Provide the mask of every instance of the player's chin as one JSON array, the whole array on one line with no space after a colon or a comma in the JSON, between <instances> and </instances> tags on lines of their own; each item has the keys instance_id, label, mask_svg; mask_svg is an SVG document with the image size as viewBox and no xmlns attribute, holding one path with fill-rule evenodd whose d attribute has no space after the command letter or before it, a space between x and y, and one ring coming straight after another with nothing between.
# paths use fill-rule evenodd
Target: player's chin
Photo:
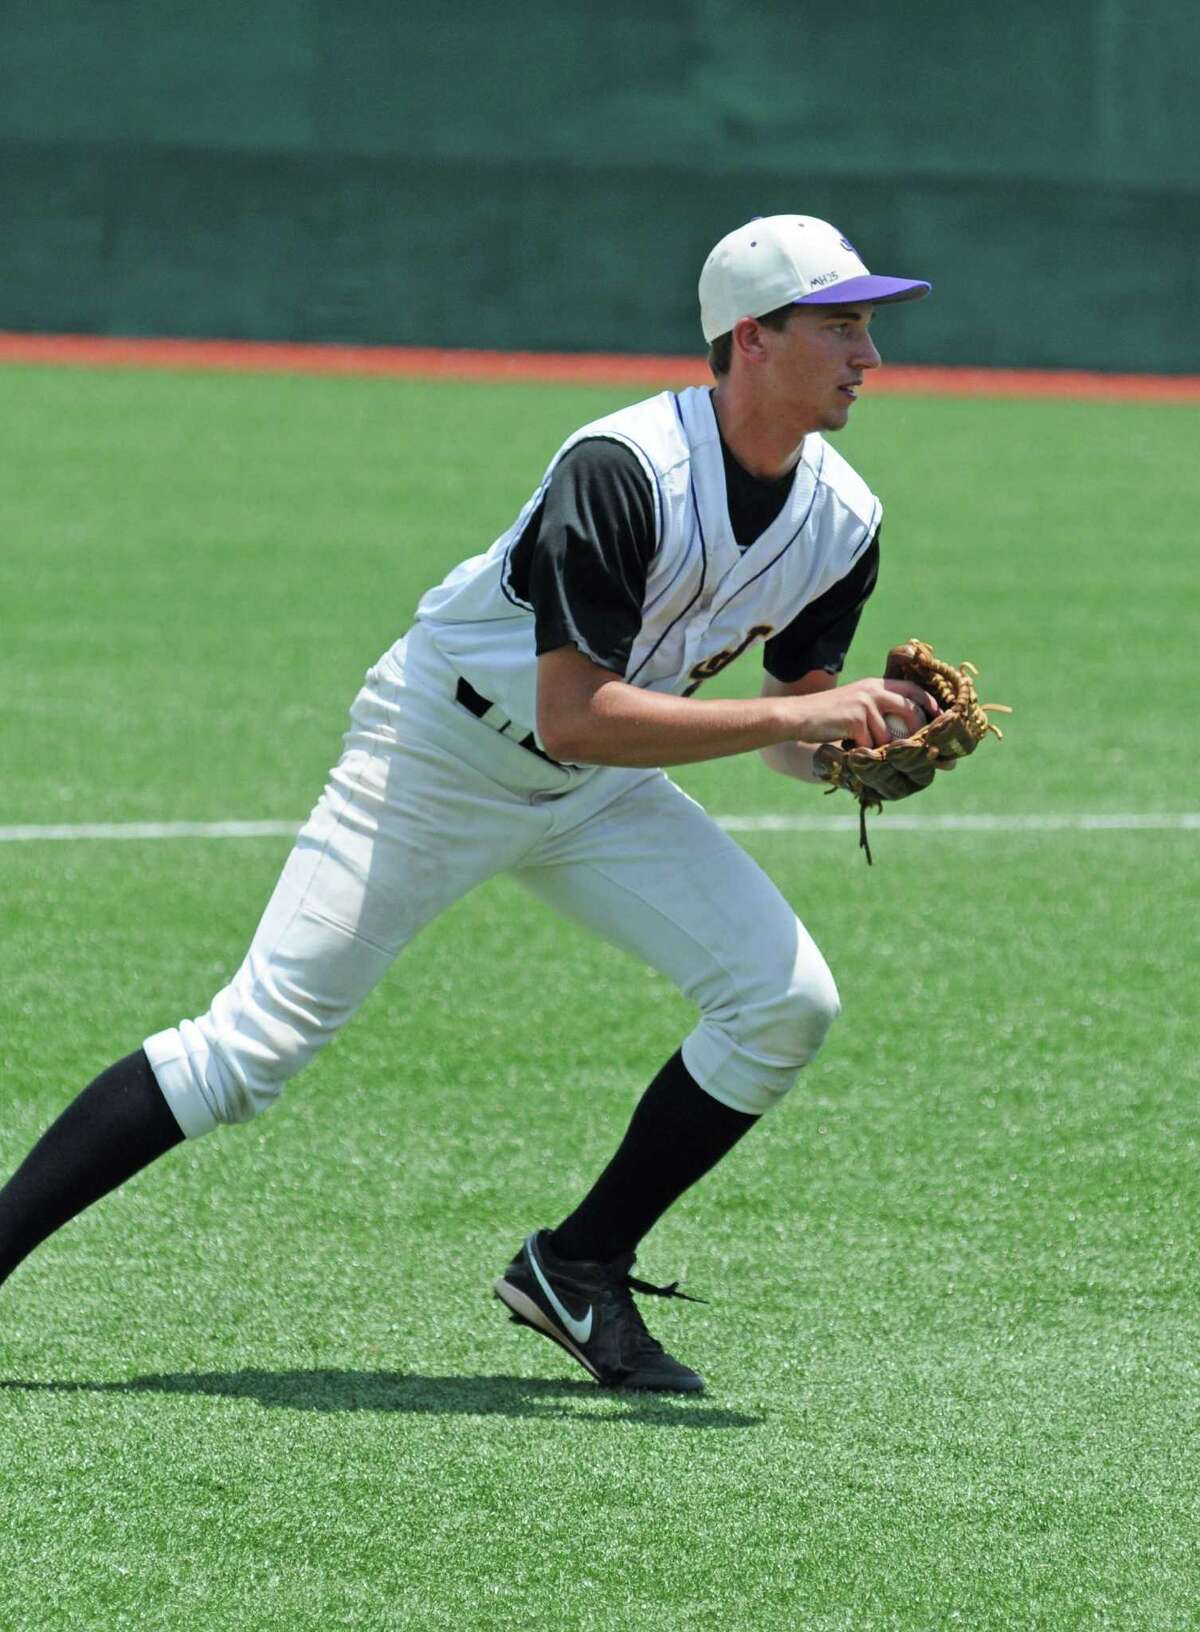
<instances>
[{"instance_id":1,"label":"player's chin","mask_svg":"<svg viewBox=\"0 0 1200 1632\"><path fill-rule=\"evenodd\" d=\"M843 428L847 424L853 404L855 399L843 394L836 400L829 404L826 408L822 424L822 430L833 431Z\"/></svg>"}]
</instances>

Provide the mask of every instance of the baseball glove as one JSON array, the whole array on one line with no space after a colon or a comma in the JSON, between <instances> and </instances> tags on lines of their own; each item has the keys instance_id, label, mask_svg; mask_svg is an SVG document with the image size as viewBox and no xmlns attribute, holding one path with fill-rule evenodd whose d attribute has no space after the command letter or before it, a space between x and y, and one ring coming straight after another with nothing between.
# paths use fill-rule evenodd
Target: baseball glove
<instances>
[{"instance_id":1,"label":"baseball glove","mask_svg":"<svg viewBox=\"0 0 1200 1632\"><path fill-rule=\"evenodd\" d=\"M860 808L860 844L870 865L872 859L866 833L866 812L881 809L884 802L907 797L929 785L937 771L972 753L989 732L1001 738L1003 734L988 718L988 711L1011 712L1004 704L980 704L973 681L979 671L967 661L958 668L937 658L928 644L915 638L890 650L883 676L919 684L937 700L941 710L910 736L873 748L858 747L851 742L822 744L814 757L831 783L830 792L844 787L858 800Z\"/></svg>"}]
</instances>

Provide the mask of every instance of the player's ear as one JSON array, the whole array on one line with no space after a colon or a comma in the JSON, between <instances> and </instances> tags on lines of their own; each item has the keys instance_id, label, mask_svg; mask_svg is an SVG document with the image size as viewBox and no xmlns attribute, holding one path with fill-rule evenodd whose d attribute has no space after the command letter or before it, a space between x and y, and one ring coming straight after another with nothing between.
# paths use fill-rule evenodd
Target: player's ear
<instances>
[{"instance_id":1,"label":"player's ear","mask_svg":"<svg viewBox=\"0 0 1200 1632\"><path fill-rule=\"evenodd\" d=\"M756 366L762 362L767 354L763 328L755 318L742 318L736 322L731 332L732 341L731 350L740 356L747 365Z\"/></svg>"}]
</instances>

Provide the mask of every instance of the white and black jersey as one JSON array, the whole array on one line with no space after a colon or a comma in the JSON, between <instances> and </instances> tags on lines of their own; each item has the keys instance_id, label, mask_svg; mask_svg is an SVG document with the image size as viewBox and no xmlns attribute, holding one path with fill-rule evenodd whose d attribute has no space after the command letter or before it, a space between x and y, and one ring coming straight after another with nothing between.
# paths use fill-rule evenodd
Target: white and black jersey
<instances>
[{"instance_id":1,"label":"white and black jersey","mask_svg":"<svg viewBox=\"0 0 1200 1632\"><path fill-rule=\"evenodd\" d=\"M417 615L469 685L516 721L532 727L535 717L537 655L570 644L636 686L688 694L754 644L763 644L765 669L780 681L792 681L815 669L839 672L863 607L877 580L881 506L855 472L819 435L808 436L797 468L778 482L753 477L740 466L722 440L708 391L695 389L650 399L583 428L565 443L513 526L484 555L465 562L422 600Z\"/></svg>"},{"instance_id":2,"label":"white and black jersey","mask_svg":"<svg viewBox=\"0 0 1200 1632\"><path fill-rule=\"evenodd\" d=\"M509 567L511 590L533 608L537 655L571 643L623 678L641 623L646 584L657 543L652 487L637 457L623 443L592 436L573 445L556 466L544 496L513 545ZM764 643L763 667L778 681L795 681L813 670L840 673L864 605L879 575L879 528L848 574ZM734 538L743 553L772 525L787 499L796 473L777 480L754 477L740 465L722 438L729 516Z\"/></svg>"}]
</instances>

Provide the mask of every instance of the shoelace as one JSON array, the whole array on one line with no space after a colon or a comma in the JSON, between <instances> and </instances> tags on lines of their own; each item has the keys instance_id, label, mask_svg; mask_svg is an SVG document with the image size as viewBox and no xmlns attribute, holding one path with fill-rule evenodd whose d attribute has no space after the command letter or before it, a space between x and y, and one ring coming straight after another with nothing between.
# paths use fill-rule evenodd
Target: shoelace
<instances>
[{"instance_id":1,"label":"shoelace","mask_svg":"<svg viewBox=\"0 0 1200 1632\"><path fill-rule=\"evenodd\" d=\"M709 1301L679 1291L679 1282L675 1281L664 1287L656 1286L631 1275L625 1275L623 1284L632 1291L650 1295L679 1299L701 1303Z\"/></svg>"},{"instance_id":2,"label":"shoelace","mask_svg":"<svg viewBox=\"0 0 1200 1632\"><path fill-rule=\"evenodd\" d=\"M643 1354L663 1354L663 1345L649 1332L632 1296L634 1292L661 1297L674 1298L697 1302L706 1301L678 1291L678 1281L663 1287L654 1285L629 1274L613 1279L612 1290L622 1306L625 1316L631 1327L636 1341L636 1352Z\"/></svg>"}]
</instances>

